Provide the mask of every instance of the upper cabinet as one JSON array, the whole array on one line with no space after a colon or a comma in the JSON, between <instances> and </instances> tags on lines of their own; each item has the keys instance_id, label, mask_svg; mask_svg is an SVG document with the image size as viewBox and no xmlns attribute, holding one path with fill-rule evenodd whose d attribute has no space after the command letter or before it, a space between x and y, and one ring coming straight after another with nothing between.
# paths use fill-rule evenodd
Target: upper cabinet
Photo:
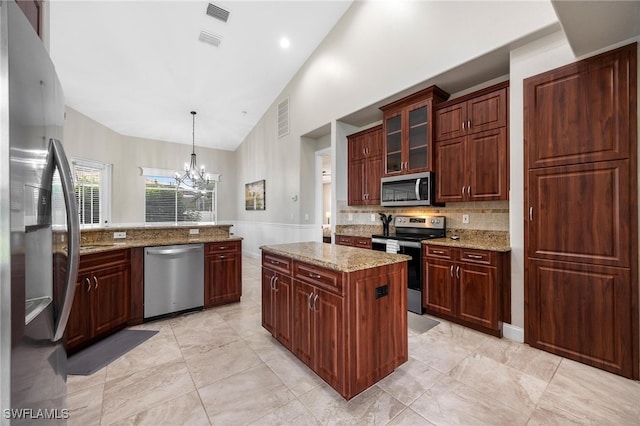
<instances>
[{"instance_id":1,"label":"upper cabinet","mask_svg":"<svg viewBox=\"0 0 640 426\"><path fill-rule=\"evenodd\" d=\"M380 205L380 181L382 173L383 142L382 137L382 125L376 126L348 136L348 205Z\"/></svg>"},{"instance_id":2,"label":"upper cabinet","mask_svg":"<svg viewBox=\"0 0 640 426\"><path fill-rule=\"evenodd\" d=\"M434 105L447 99L449 95L436 86L432 86L380 108L383 112L384 164L384 176L388 176L429 171L433 170L434 163L433 158L434 149L433 140L433 129Z\"/></svg>"},{"instance_id":3,"label":"upper cabinet","mask_svg":"<svg viewBox=\"0 0 640 426\"><path fill-rule=\"evenodd\" d=\"M445 103L436 107L435 145L436 195L436 202L488 201L508 199L508 131L507 127L508 117L507 107L508 103L508 81Z\"/></svg>"}]
</instances>

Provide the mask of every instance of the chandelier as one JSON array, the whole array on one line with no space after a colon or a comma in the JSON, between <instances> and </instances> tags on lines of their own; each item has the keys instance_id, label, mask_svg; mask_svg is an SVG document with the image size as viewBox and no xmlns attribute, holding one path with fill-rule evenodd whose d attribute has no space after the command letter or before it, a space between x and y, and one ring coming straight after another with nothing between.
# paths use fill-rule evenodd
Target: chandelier
<instances>
[{"instance_id":1,"label":"chandelier","mask_svg":"<svg viewBox=\"0 0 640 426\"><path fill-rule=\"evenodd\" d=\"M190 163L185 163L184 169L184 173L181 177L177 171L175 177L178 186L185 185L195 188L201 186L210 182L210 178L209 174L205 174L205 165L201 166L198 170L195 149L195 118L196 112L191 110L192 118L192 151L190 161Z\"/></svg>"}]
</instances>

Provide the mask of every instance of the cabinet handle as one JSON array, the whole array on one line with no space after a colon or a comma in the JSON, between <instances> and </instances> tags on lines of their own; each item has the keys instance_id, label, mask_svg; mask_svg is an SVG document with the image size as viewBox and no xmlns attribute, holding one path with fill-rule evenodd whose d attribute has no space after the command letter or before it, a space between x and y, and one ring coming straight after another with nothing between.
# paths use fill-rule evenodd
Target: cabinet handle
<instances>
[{"instance_id":1,"label":"cabinet handle","mask_svg":"<svg viewBox=\"0 0 640 426\"><path fill-rule=\"evenodd\" d=\"M452 264L450 267L450 275L453 279L453 268L454 268Z\"/></svg>"},{"instance_id":2,"label":"cabinet handle","mask_svg":"<svg viewBox=\"0 0 640 426\"><path fill-rule=\"evenodd\" d=\"M278 292L277 286L277 282L278 278L277 276L274 276L273 286L273 290L276 292Z\"/></svg>"},{"instance_id":3,"label":"cabinet handle","mask_svg":"<svg viewBox=\"0 0 640 426\"><path fill-rule=\"evenodd\" d=\"M533 207L530 207L529 210L529 220L532 221L533 219Z\"/></svg>"},{"instance_id":4,"label":"cabinet handle","mask_svg":"<svg viewBox=\"0 0 640 426\"><path fill-rule=\"evenodd\" d=\"M89 277L85 278L85 283L86 281L87 287L86 292L90 292L91 288L91 284L89 278L87 278Z\"/></svg>"},{"instance_id":5,"label":"cabinet handle","mask_svg":"<svg viewBox=\"0 0 640 426\"><path fill-rule=\"evenodd\" d=\"M317 306L317 301L319 296L320 295L316 294L313 301L313 310L317 312L318 311Z\"/></svg>"},{"instance_id":6,"label":"cabinet handle","mask_svg":"<svg viewBox=\"0 0 640 426\"><path fill-rule=\"evenodd\" d=\"M438 250L433 250L431 251L435 254L444 254L444 251Z\"/></svg>"},{"instance_id":7,"label":"cabinet handle","mask_svg":"<svg viewBox=\"0 0 640 426\"><path fill-rule=\"evenodd\" d=\"M465 123L463 120L462 125L462 130L465 130Z\"/></svg>"},{"instance_id":8,"label":"cabinet handle","mask_svg":"<svg viewBox=\"0 0 640 426\"><path fill-rule=\"evenodd\" d=\"M477 259L483 259L483 256L479 255L468 254L467 256L468 258Z\"/></svg>"},{"instance_id":9,"label":"cabinet handle","mask_svg":"<svg viewBox=\"0 0 640 426\"><path fill-rule=\"evenodd\" d=\"M460 268L458 265L456 268L456 278L459 279L460 277L459 273L460 269Z\"/></svg>"},{"instance_id":10,"label":"cabinet handle","mask_svg":"<svg viewBox=\"0 0 640 426\"><path fill-rule=\"evenodd\" d=\"M270 260L270 263L274 265L278 265L280 262L272 260Z\"/></svg>"},{"instance_id":11,"label":"cabinet handle","mask_svg":"<svg viewBox=\"0 0 640 426\"><path fill-rule=\"evenodd\" d=\"M464 199L464 193L465 189L464 185L461 190L461 195Z\"/></svg>"},{"instance_id":12,"label":"cabinet handle","mask_svg":"<svg viewBox=\"0 0 640 426\"><path fill-rule=\"evenodd\" d=\"M320 279L321 277L321 275L312 273L311 272L307 275L310 277L316 279Z\"/></svg>"},{"instance_id":13,"label":"cabinet handle","mask_svg":"<svg viewBox=\"0 0 640 426\"><path fill-rule=\"evenodd\" d=\"M275 277L276 276L272 276L270 279L270 287L272 291L273 289L273 281Z\"/></svg>"},{"instance_id":14,"label":"cabinet handle","mask_svg":"<svg viewBox=\"0 0 640 426\"><path fill-rule=\"evenodd\" d=\"M94 289L96 289L97 291L98 285L98 280L96 276L93 276L93 278L95 285Z\"/></svg>"},{"instance_id":15,"label":"cabinet handle","mask_svg":"<svg viewBox=\"0 0 640 426\"><path fill-rule=\"evenodd\" d=\"M313 295L313 291L312 293L311 291L308 297L308 306L310 310L313 310L311 303L311 299Z\"/></svg>"},{"instance_id":16,"label":"cabinet handle","mask_svg":"<svg viewBox=\"0 0 640 426\"><path fill-rule=\"evenodd\" d=\"M468 186L467 189L468 197L471 197L471 186Z\"/></svg>"},{"instance_id":17,"label":"cabinet handle","mask_svg":"<svg viewBox=\"0 0 640 426\"><path fill-rule=\"evenodd\" d=\"M221 255L220 254L219 259L223 259L227 257L226 255Z\"/></svg>"},{"instance_id":18,"label":"cabinet handle","mask_svg":"<svg viewBox=\"0 0 640 426\"><path fill-rule=\"evenodd\" d=\"M222 246L217 248L219 249L217 250L223 250L228 248L226 246Z\"/></svg>"}]
</instances>

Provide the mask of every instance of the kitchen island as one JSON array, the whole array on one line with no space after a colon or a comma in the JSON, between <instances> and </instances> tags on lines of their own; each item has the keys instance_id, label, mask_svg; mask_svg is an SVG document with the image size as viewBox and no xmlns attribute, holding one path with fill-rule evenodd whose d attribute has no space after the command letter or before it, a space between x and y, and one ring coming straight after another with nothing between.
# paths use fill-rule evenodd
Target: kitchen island
<instances>
[{"instance_id":1,"label":"kitchen island","mask_svg":"<svg viewBox=\"0 0 640 426\"><path fill-rule=\"evenodd\" d=\"M281 343L345 398L350 399L391 373L408 359L407 312L407 256L316 242L262 246L262 325Z\"/></svg>"}]
</instances>

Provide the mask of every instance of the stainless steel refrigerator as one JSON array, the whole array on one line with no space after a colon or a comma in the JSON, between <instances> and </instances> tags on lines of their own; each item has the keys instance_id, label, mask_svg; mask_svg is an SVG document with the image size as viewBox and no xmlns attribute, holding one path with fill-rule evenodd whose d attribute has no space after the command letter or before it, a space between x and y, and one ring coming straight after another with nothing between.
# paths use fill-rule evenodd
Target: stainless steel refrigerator
<instances>
[{"instance_id":1,"label":"stainless steel refrigerator","mask_svg":"<svg viewBox=\"0 0 640 426\"><path fill-rule=\"evenodd\" d=\"M41 41L14 1L1 1L0 6L0 277L0 401L2 410L0 420L2 424L64 423L68 413L66 406L66 355L62 341L73 298L78 265L79 235L78 218L70 169L61 143L64 115L63 93L53 65ZM63 219L59 225L53 219L62 215Z\"/></svg>"}]
</instances>

